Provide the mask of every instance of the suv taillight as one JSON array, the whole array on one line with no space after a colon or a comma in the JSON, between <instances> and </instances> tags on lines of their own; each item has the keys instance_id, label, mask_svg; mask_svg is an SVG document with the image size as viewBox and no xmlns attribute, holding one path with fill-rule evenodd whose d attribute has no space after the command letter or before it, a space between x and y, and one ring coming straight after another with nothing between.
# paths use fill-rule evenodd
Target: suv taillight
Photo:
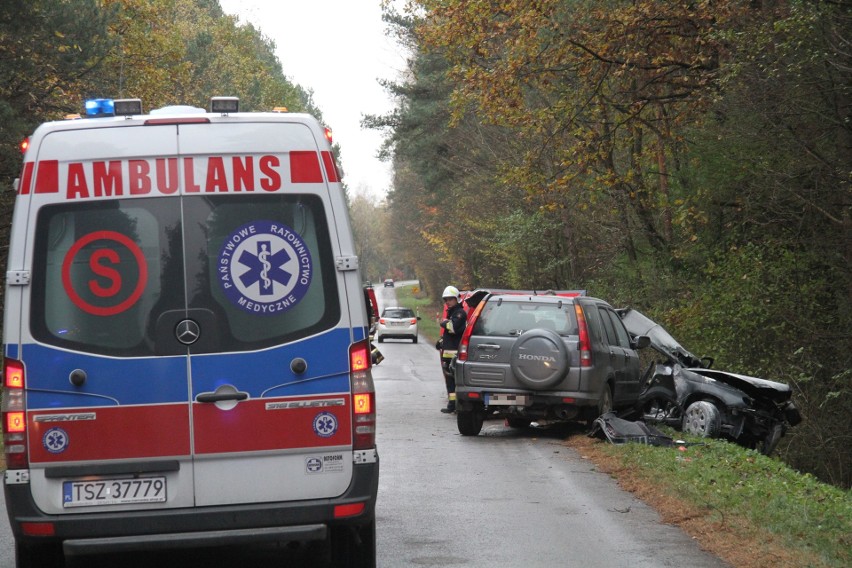
<instances>
[{"instance_id":1,"label":"suv taillight","mask_svg":"<svg viewBox=\"0 0 852 568\"><path fill-rule=\"evenodd\" d=\"M352 397L353 445L354 450L370 449L375 447L376 416L375 401L375 391L370 369L371 363L371 351L369 341L365 340L352 344L349 351L350 363L350 377Z\"/></svg>"},{"instance_id":2,"label":"suv taillight","mask_svg":"<svg viewBox=\"0 0 852 568\"><path fill-rule=\"evenodd\" d=\"M468 357L468 352L470 337L475 324L486 302L482 300L473 311L468 319L467 324L460 343L457 357L461 361L467 361Z\"/></svg>"},{"instance_id":3,"label":"suv taillight","mask_svg":"<svg viewBox=\"0 0 852 568\"><path fill-rule=\"evenodd\" d=\"M3 382L4 390L2 404L2 415L6 464L8 469L25 469L29 466L26 441L27 437L27 426L24 400L25 386L25 376L22 362L14 359L4 358L3 375Z\"/></svg>"},{"instance_id":4,"label":"suv taillight","mask_svg":"<svg viewBox=\"0 0 852 568\"><path fill-rule=\"evenodd\" d=\"M592 367L592 355L587 324L582 307L577 302L574 305L578 325L580 365L582 367Z\"/></svg>"}]
</instances>

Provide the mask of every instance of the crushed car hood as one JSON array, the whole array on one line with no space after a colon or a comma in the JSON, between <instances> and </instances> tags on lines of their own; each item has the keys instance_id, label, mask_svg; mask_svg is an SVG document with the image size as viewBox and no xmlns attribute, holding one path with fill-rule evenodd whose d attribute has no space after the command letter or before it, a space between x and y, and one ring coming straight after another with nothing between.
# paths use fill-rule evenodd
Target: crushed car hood
<instances>
[{"instance_id":1,"label":"crushed car hood","mask_svg":"<svg viewBox=\"0 0 852 568\"><path fill-rule=\"evenodd\" d=\"M701 359L679 344L663 327L634 309L629 308L618 311L629 333L634 336L645 335L649 337L653 348L670 358L672 362L679 364L691 372L737 388L753 398L765 397L778 402L785 402L791 398L792 390L788 385L760 378L706 368Z\"/></svg>"},{"instance_id":2,"label":"crushed car hood","mask_svg":"<svg viewBox=\"0 0 852 568\"><path fill-rule=\"evenodd\" d=\"M695 373L729 385L742 391L753 398L768 398L776 402L784 402L790 399L792 395L792 390L788 385L764 379L743 375L722 371L700 368L689 368L688 370Z\"/></svg>"}]
</instances>

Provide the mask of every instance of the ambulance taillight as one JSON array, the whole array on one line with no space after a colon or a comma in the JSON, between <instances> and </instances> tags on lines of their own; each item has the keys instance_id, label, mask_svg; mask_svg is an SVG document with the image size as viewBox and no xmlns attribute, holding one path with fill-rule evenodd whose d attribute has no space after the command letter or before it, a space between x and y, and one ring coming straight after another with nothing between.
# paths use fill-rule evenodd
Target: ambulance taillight
<instances>
[{"instance_id":1,"label":"ambulance taillight","mask_svg":"<svg viewBox=\"0 0 852 568\"><path fill-rule=\"evenodd\" d=\"M376 420L375 399L375 390L370 371L371 361L371 351L369 341L365 340L354 343L350 348L350 374L352 398L353 440L353 450L371 449L375 447Z\"/></svg>"},{"instance_id":2,"label":"ambulance taillight","mask_svg":"<svg viewBox=\"0 0 852 568\"><path fill-rule=\"evenodd\" d=\"M4 394L2 402L2 414L5 455L8 470L25 469L29 466L26 442L27 426L24 401L25 391L25 376L22 362L14 359L4 358L3 374L4 378Z\"/></svg>"},{"instance_id":3,"label":"ambulance taillight","mask_svg":"<svg viewBox=\"0 0 852 568\"><path fill-rule=\"evenodd\" d=\"M332 131L329 127L324 127L324 135L330 145L331 143L332 145L333 141Z\"/></svg>"},{"instance_id":4,"label":"ambulance taillight","mask_svg":"<svg viewBox=\"0 0 852 568\"><path fill-rule=\"evenodd\" d=\"M29 142L29 137L27 137L21 142L20 147L22 153L24 155L29 147L30 140Z\"/></svg>"}]
</instances>

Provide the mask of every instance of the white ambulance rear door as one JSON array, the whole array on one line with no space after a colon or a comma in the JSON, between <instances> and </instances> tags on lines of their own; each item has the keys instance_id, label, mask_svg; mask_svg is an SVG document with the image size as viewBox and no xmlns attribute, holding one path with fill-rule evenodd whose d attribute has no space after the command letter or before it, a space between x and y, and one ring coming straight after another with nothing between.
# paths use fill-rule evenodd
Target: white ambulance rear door
<instances>
[{"instance_id":1,"label":"white ambulance rear door","mask_svg":"<svg viewBox=\"0 0 852 568\"><path fill-rule=\"evenodd\" d=\"M194 505L187 350L164 350L152 316L168 305L185 306L179 194L171 166L177 164L176 126L141 126L140 120L98 120L45 126L35 135L19 190L19 206L27 210L23 240L18 239L23 253L16 268L31 273L30 284L21 288L20 336L15 355L24 361L26 371L30 483L36 503L46 513L181 507ZM132 487L132 479L143 480Z\"/></svg>"}]
</instances>

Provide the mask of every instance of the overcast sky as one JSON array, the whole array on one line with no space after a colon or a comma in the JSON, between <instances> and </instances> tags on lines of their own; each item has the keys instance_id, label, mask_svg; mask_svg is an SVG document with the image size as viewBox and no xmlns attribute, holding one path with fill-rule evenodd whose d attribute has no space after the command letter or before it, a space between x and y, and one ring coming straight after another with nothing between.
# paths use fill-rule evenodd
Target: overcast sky
<instances>
[{"instance_id":1,"label":"overcast sky","mask_svg":"<svg viewBox=\"0 0 852 568\"><path fill-rule=\"evenodd\" d=\"M363 114L385 114L393 108L393 101L378 83L378 79L398 79L406 61L397 45L386 35L379 0L219 0L224 12L238 16L241 23L249 22L275 42L277 55L287 78L313 93L313 99L333 133L334 141L340 146L344 180L353 193L365 192L381 200L391 185L390 165L375 158L383 139L378 131L361 129L360 122Z\"/></svg>"}]
</instances>

